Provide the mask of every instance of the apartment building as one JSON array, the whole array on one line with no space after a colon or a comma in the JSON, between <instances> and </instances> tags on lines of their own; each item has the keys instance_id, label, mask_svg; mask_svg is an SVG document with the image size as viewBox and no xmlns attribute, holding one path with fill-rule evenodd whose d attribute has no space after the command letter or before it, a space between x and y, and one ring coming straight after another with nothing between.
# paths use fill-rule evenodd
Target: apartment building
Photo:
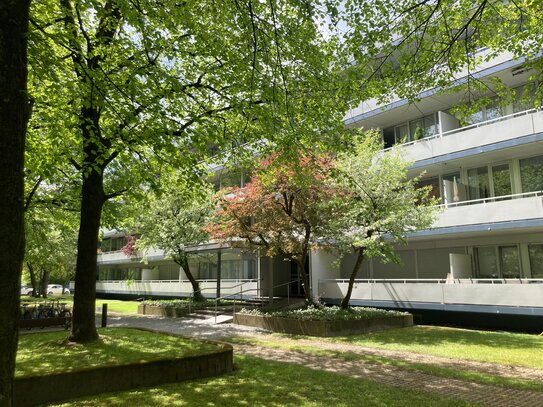
<instances>
[{"instance_id":1,"label":"apartment building","mask_svg":"<svg viewBox=\"0 0 543 407\"><path fill-rule=\"evenodd\" d=\"M543 111L534 108L533 83L521 60L515 60L504 54L480 66L471 79L483 81L496 77L516 93L510 102L505 102L493 96L491 91L485 96L487 103L461 116L458 107L465 103L465 93L431 89L422 93L415 104L399 99L381 107L371 101L350 112L345 119L346 126L381 129L385 148L401 149L411 162L410 176L422 174L421 185L430 186L433 195L439 199L442 209L432 229L411 234L406 247L398 247L402 264L383 264L377 259L366 263L352 297L353 304L412 310L416 312L431 311L447 312L461 319L478 314L484 318L509 315L511 320L529 316L528 322L543 327ZM319 272L318 292L326 300L333 303L346 289L347 268L342 267L333 279L325 278L323 270ZM458 83L468 79L459 76Z\"/></svg>"},{"instance_id":2,"label":"apartment building","mask_svg":"<svg viewBox=\"0 0 543 407\"><path fill-rule=\"evenodd\" d=\"M458 107L466 103L465 93L430 89L420 94L416 103L398 99L384 105L369 100L346 114L345 126L381 129L385 149L400 149L412 163L409 171L411 176L422 174L421 185L430 186L433 195L439 199L442 209L433 227L410 235L406 246L397 247L402 264L384 264L378 258L365 263L352 295L352 304L411 310L415 312L439 312L463 318L474 315L527 318L528 323L543 324L543 185L543 112L535 107L529 73L523 66L523 61L504 54L481 65L470 79L481 81L497 77L517 95L508 103L494 97L491 91L485 96L488 103L462 116ZM261 258L211 243L194 248L191 266L205 296L215 297L218 289L217 278L220 269L220 294L241 297L300 295L302 291L295 266L281 259ZM130 257L121 252L124 235L111 230L105 234L99 261L97 288L98 295L171 296L190 296L191 287L181 268L158 251L150 252L143 263L140 254ZM314 293L328 303L339 302L347 288L347 279L353 259L345 258L340 267L333 265L335 258L328 252L314 252L309 257L310 278ZM244 173L218 171L214 183L218 186L244 185ZM467 76L459 75L457 83L467 80Z\"/></svg>"}]
</instances>

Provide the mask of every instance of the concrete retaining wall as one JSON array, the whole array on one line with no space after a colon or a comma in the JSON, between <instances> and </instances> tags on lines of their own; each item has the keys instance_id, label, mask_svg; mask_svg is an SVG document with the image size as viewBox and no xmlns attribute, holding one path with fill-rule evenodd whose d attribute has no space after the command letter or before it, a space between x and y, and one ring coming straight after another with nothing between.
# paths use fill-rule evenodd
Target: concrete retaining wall
<instances>
[{"instance_id":1,"label":"concrete retaining wall","mask_svg":"<svg viewBox=\"0 0 543 407\"><path fill-rule=\"evenodd\" d=\"M311 321L288 318L265 316L250 315L237 313L234 317L233 323L257 327L267 329L275 332L322 337L327 337L349 335L375 331L413 326L413 317L411 314L399 316L374 318L365 320L329 321Z\"/></svg>"},{"instance_id":2,"label":"concrete retaining wall","mask_svg":"<svg viewBox=\"0 0 543 407\"><path fill-rule=\"evenodd\" d=\"M139 363L117 366L106 366L68 372L56 373L40 376L33 376L17 377L14 382L14 407L24 407L70 399L85 396L89 396L107 392L128 390L139 387L154 386L163 384L213 376L229 372L233 370L233 351L230 345L217 342L217 351L209 354L181 358L165 359L143 363Z\"/></svg>"}]
</instances>

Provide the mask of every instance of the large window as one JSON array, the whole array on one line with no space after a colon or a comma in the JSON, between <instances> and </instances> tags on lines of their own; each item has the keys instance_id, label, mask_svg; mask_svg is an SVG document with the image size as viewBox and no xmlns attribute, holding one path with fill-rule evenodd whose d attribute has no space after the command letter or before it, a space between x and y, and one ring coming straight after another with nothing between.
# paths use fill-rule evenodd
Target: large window
<instances>
[{"instance_id":1,"label":"large window","mask_svg":"<svg viewBox=\"0 0 543 407\"><path fill-rule=\"evenodd\" d=\"M105 252L119 251L127 244L127 240L126 237L122 236L123 237L119 237L105 238L100 244L100 248L102 252L107 253Z\"/></svg>"},{"instance_id":2,"label":"large window","mask_svg":"<svg viewBox=\"0 0 543 407\"><path fill-rule=\"evenodd\" d=\"M528 192L539 191L543 190L543 156L537 156L533 157L519 160L521 176L522 190L524 192Z\"/></svg>"},{"instance_id":3,"label":"large window","mask_svg":"<svg viewBox=\"0 0 543 407\"><path fill-rule=\"evenodd\" d=\"M530 263L531 273L531 278L543 278L543 244L530 244L528 247Z\"/></svg>"},{"instance_id":4,"label":"large window","mask_svg":"<svg viewBox=\"0 0 543 407\"><path fill-rule=\"evenodd\" d=\"M437 112L399 125L394 128L395 143L402 143L417 140L435 135L439 132L439 128L437 116Z\"/></svg>"},{"instance_id":5,"label":"large window","mask_svg":"<svg viewBox=\"0 0 543 407\"><path fill-rule=\"evenodd\" d=\"M504 245L502 246L487 246L474 248L474 252L478 276L482 278L521 278L520 260L518 246L514 245Z\"/></svg>"},{"instance_id":6,"label":"large window","mask_svg":"<svg viewBox=\"0 0 543 407\"><path fill-rule=\"evenodd\" d=\"M468 191L469 199L472 200L511 195L512 190L511 185L511 179L509 167L509 164L501 164L499 165L480 167L467 170L468 184Z\"/></svg>"}]
</instances>

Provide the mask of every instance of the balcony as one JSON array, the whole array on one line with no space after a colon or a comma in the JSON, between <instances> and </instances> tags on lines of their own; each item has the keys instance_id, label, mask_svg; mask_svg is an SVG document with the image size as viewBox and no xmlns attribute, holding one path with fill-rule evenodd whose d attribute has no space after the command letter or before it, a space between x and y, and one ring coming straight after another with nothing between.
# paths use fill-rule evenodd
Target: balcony
<instances>
[{"instance_id":1,"label":"balcony","mask_svg":"<svg viewBox=\"0 0 543 407\"><path fill-rule=\"evenodd\" d=\"M126 280L107 280L96 282L96 293L137 296L170 297L188 297L192 295L192 286L188 280L144 280L140 281ZM221 280L221 296L230 295L240 298L250 298L258 296L258 280L226 280ZM204 297L215 298L216 296L217 280L198 280Z\"/></svg>"},{"instance_id":2,"label":"balcony","mask_svg":"<svg viewBox=\"0 0 543 407\"><path fill-rule=\"evenodd\" d=\"M138 256L127 256L123 251L119 250L118 251L100 252L97 257L97 261L99 265L118 264L123 264L133 262L139 262L142 258L142 254L138 252ZM147 253L147 259L158 260L164 259L164 251L157 249L150 249Z\"/></svg>"},{"instance_id":3,"label":"balcony","mask_svg":"<svg viewBox=\"0 0 543 407\"><path fill-rule=\"evenodd\" d=\"M543 218L543 191L532 192L512 195L465 201L446 204L440 206L447 209L440 213L433 226L435 228L441 228L465 225L487 224L535 219L539 219Z\"/></svg>"},{"instance_id":4,"label":"balcony","mask_svg":"<svg viewBox=\"0 0 543 407\"><path fill-rule=\"evenodd\" d=\"M417 167L417 162L434 159L441 156L451 159L450 154L508 141L535 134L543 133L543 112L532 109L468 126L440 132L438 134L392 147L387 150L399 147L404 149L407 159L414 162ZM443 115L440 115L440 121L443 129Z\"/></svg>"},{"instance_id":5,"label":"balcony","mask_svg":"<svg viewBox=\"0 0 543 407\"><path fill-rule=\"evenodd\" d=\"M533 315L543 316L543 279L458 279L454 280L432 279L406 279L402 280L392 279L371 279L369 280L356 280L352 291L351 304L358 305L376 306L404 309L448 310L453 311L503 313ZM348 280L340 279L325 279L319 281L318 288L319 296L327 301L341 299L347 291Z\"/></svg>"}]
</instances>

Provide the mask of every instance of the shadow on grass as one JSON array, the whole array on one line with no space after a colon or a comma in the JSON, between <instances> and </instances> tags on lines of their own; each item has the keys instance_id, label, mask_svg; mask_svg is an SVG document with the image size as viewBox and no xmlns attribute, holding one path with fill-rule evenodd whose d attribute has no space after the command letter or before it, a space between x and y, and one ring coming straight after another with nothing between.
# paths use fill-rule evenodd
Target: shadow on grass
<instances>
[{"instance_id":1,"label":"shadow on grass","mask_svg":"<svg viewBox=\"0 0 543 407\"><path fill-rule=\"evenodd\" d=\"M469 406L470 404L463 401L448 399L411 389L392 387L290 364L266 361L250 357L236 356L236 369L234 373L216 378L161 386L156 388L102 395L98 397L71 401L61 406L122 406L127 405L150 406L307 406L403 406L409 405L423 406Z\"/></svg>"},{"instance_id":2,"label":"shadow on grass","mask_svg":"<svg viewBox=\"0 0 543 407\"><path fill-rule=\"evenodd\" d=\"M99 329L100 341L84 344L77 344L66 342L66 332L55 332L20 335L15 375L19 376L78 370L103 365L126 364L175 357L181 357L213 352L217 350L217 345L167 334L157 333L137 329L117 328Z\"/></svg>"}]
</instances>

